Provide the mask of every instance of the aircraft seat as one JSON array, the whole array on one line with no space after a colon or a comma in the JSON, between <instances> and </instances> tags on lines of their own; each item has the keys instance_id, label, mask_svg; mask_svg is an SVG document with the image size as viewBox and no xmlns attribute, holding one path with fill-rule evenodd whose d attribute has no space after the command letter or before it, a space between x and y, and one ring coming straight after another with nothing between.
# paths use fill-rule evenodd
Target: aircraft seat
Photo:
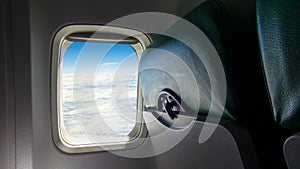
<instances>
[{"instance_id":1,"label":"aircraft seat","mask_svg":"<svg viewBox=\"0 0 300 169\"><path fill-rule=\"evenodd\" d=\"M295 134L295 135L286 140L284 148L286 160L289 168L300 168L299 155L300 157L300 135L295 133L300 132L300 45L300 1L294 0L271 0L267 1L263 0L257 0L257 21L261 55L271 103L274 118L279 125L284 128Z\"/></svg>"},{"instance_id":2,"label":"aircraft seat","mask_svg":"<svg viewBox=\"0 0 300 169\"><path fill-rule=\"evenodd\" d=\"M259 49L256 22L256 2L253 0L209 0L204 2L183 17L198 27L209 39L217 51L224 68L226 79L226 103L224 107L224 112L212 112L216 115L223 113L223 118L234 121L247 129L252 137L260 162L263 168L285 168L286 166L282 150L282 145L284 141L284 136L285 131L278 127L273 119L262 69L259 53ZM191 87L183 90L179 88L176 82L171 75L156 70L141 72L140 75L142 92L144 97L145 107L156 107L159 92L165 89L170 90L180 96L183 94L189 97L181 98L182 102L198 113L198 120L204 120L209 110L211 99L211 89L210 78L213 78L213 80L220 89L225 86L218 85L218 77L209 77L205 65L187 45L173 38L164 36L159 36L148 49L154 48L170 52L174 54L174 58L180 57L191 70L195 78L199 89ZM148 50L143 55L141 62L141 68L146 65L153 65L164 64L174 71L179 70L181 65L176 64L168 57L164 57L166 53L160 53L160 50ZM178 72L175 76L180 76L180 81L185 82L189 80L191 75L187 74L182 75L183 72ZM198 101L200 96L200 105L199 109L193 109L194 102ZM194 44L201 48L207 44ZM182 34L189 34L186 30L182 30ZM195 91L200 91L198 96ZM172 27L176 27L175 23Z\"/></svg>"}]
</instances>

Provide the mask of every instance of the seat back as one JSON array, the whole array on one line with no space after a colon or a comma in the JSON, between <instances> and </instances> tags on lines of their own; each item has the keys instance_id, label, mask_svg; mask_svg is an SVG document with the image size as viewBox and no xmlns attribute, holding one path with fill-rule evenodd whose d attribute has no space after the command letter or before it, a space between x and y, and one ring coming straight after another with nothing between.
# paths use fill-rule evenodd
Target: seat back
<instances>
[{"instance_id":1,"label":"seat back","mask_svg":"<svg viewBox=\"0 0 300 169\"><path fill-rule=\"evenodd\" d=\"M300 131L300 1L296 0L257 0L257 20L258 30L262 61L272 106L273 114L276 121L278 123L283 127L293 131Z\"/></svg>"},{"instance_id":2,"label":"seat back","mask_svg":"<svg viewBox=\"0 0 300 169\"><path fill-rule=\"evenodd\" d=\"M264 71L273 113L275 121L282 127L292 133L300 132L300 1L296 0L257 0L257 22L261 54ZM290 137L284 142L284 153L287 164L290 169L296 169L300 167L299 157L300 153L299 147L300 145L300 138L299 133Z\"/></svg>"}]
</instances>

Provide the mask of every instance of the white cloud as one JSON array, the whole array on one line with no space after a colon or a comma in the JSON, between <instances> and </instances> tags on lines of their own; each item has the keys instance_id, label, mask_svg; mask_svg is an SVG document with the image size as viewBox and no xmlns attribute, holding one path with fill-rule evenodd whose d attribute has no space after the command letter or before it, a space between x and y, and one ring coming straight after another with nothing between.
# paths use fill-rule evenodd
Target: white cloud
<instances>
[{"instance_id":1,"label":"white cloud","mask_svg":"<svg viewBox=\"0 0 300 169\"><path fill-rule=\"evenodd\" d=\"M100 65L106 66L110 66L118 64L119 63L114 62L110 62L108 63L104 63Z\"/></svg>"},{"instance_id":2,"label":"white cloud","mask_svg":"<svg viewBox=\"0 0 300 169\"><path fill-rule=\"evenodd\" d=\"M123 139L127 139L126 137L122 137L129 133L135 125L135 112L128 109L128 100L131 105L136 105L136 79L132 80L131 79L123 80L120 85L128 85L128 98L122 98L118 104L118 107L127 110L120 114L115 111L115 106L113 101L111 84L112 86L113 78L112 73L102 73L102 74L93 78L86 75L63 75L62 82L62 87L63 121L65 129L67 133L66 138L72 143L76 144L89 143L93 140L102 141L100 140ZM106 63L110 65L114 63Z\"/></svg>"}]
</instances>

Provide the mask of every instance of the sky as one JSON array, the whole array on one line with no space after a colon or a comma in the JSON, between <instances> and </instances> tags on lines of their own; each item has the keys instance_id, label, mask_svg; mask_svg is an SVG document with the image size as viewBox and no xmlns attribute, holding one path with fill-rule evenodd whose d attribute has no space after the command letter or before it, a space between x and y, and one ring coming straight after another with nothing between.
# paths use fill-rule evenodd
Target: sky
<instances>
[{"instance_id":1,"label":"sky","mask_svg":"<svg viewBox=\"0 0 300 169\"><path fill-rule=\"evenodd\" d=\"M76 145L96 143L101 143L123 141L128 141L129 137L127 137L128 133L132 130L136 122L136 113L137 79L132 79L137 72L138 60L134 50L129 44L115 44L92 42L74 42L66 49L63 60L63 75L61 83L62 89L62 105L63 109L62 128L63 137L68 143ZM74 68L81 73L76 74L76 81L74 81ZM85 74L93 71L97 74ZM112 86L116 87L112 91ZM93 79L88 78L92 75ZM107 52L108 48L111 51Z\"/></svg>"},{"instance_id":2,"label":"sky","mask_svg":"<svg viewBox=\"0 0 300 169\"><path fill-rule=\"evenodd\" d=\"M134 50L130 45L126 44L98 43L100 42L73 42L66 50L63 60L63 74L73 74L77 65L76 72L86 73L95 71L99 66L104 70L116 69L119 64L126 58L131 55L134 55L135 60L131 59L131 61L127 63L127 66L137 66L137 57Z\"/></svg>"}]
</instances>

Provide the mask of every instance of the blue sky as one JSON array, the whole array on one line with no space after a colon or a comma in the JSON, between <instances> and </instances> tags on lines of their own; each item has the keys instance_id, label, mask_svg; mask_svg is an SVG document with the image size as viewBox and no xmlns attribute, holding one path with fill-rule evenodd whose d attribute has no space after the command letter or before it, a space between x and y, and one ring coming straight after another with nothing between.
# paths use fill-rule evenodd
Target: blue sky
<instances>
[{"instance_id":1,"label":"blue sky","mask_svg":"<svg viewBox=\"0 0 300 169\"><path fill-rule=\"evenodd\" d=\"M77 62L77 71L84 72L88 72L96 70L101 59L102 59L101 64L101 68L104 69L113 71L117 67L121 61L129 56L134 54L136 59L130 62L133 66L137 67L137 57L134 50L130 45L126 44L98 43L100 42L73 42L66 50L63 61L63 74L69 74L74 73L75 67ZM111 50L107 53L108 48ZM104 56L105 52L107 54Z\"/></svg>"}]
</instances>

